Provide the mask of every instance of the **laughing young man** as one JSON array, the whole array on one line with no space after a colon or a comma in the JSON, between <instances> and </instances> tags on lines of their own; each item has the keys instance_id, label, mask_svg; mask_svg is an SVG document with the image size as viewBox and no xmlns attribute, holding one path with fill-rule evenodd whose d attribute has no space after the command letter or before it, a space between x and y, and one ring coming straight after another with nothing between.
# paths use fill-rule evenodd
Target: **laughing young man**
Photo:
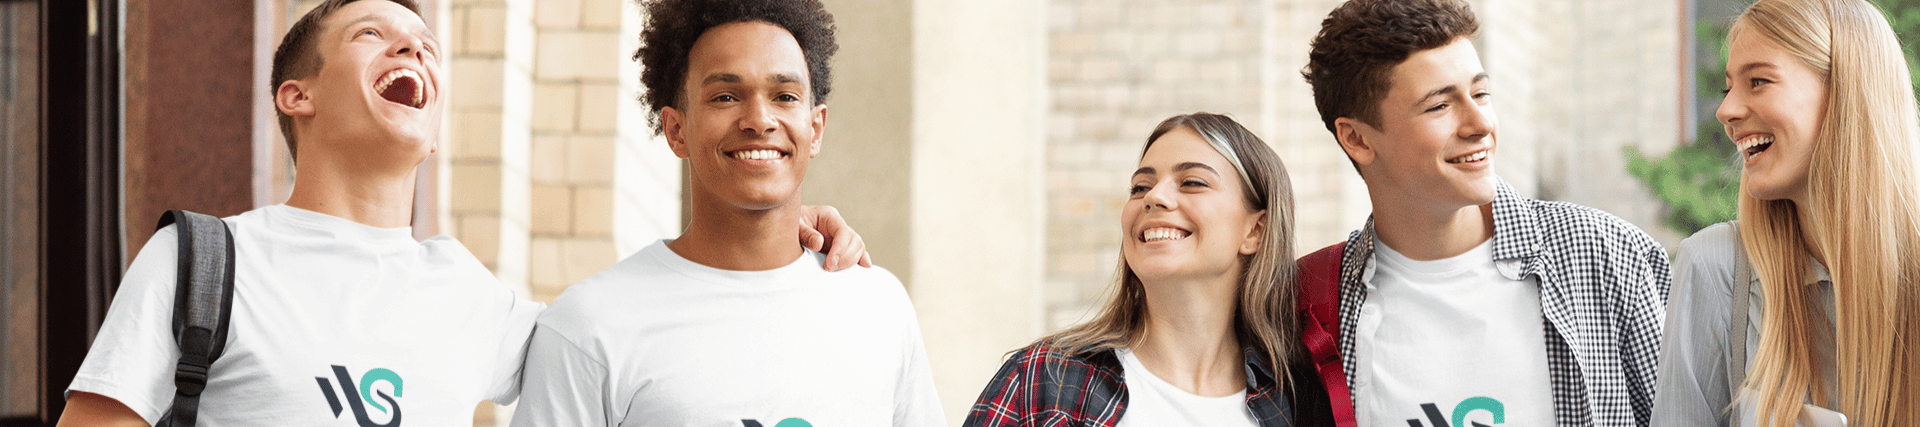
<instances>
[{"instance_id":1,"label":"laughing young man","mask_svg":"<svg viewBox=\"0 0 1920 427\"><path fill-rule=\"evenodd\" d=\"M348 426L449 425L470 423L475 403L485 399L508 403L518 395L521 364L540 304L517 298L455 240L442 236L415 242L409 228L416 169L436 148L444 108L440 48L410 0L330 0L319 5L292 26L276 53L272 71L281 126L299 167L295 187L286 204L259 208L225 220L234 237L236 272L229 338L224 355L212 365L197 414L200 426ZM144 426L157 423L175 395L174 366L179 354L170 329L176 290L176 230L170 226L155 234L129 268L97 338L73 383L60 426ZM835 243L856 245L840 254L860 253L855 237ZM787 223L787 241L796 245L793 223Z\"/></svg>"},{"instance_id":2,"label":"laughing young man","mask_svg":"<svg viewBox=\"0 0 1920 427\"><path fill-rule=\"evenodd\" d=\"M832 17L818 0L662 0L643 3L648 21L637 57L643 64L644 100L657 115L656 128L689 167L691 221L679 238L657 242L606 270L571 287L540 317L528 357L523 398L514 426L612 426L685 425L759 427L944 425L911 303L898 279L880 268L823 272L821 255L796 245L790 233L809 160L820 152L827 117L828 63L836 48Z\"/></svg>"},{"instance_id":3,"label":"laughing young man","mask_svg":"<svg viewBox=\"0 0 1920 427\"><path fill-rule=\"evenodd\" d=\"M1498 145L1490 82L1470 39L1479 25L1469 7L1460 0L1351 0L1334 9L1313 41L1306 75L1322 119L1366 182L1374 214L1365 227L1352 234L1340 255L1338 344L1358 421L1365 426L1560 425L1636 426L1648 424L1664 302L1671 279L1664 250L1640 229L1612 215L1588 207L1524 198L1492 172Z\"/></svg>"}]
</instances>

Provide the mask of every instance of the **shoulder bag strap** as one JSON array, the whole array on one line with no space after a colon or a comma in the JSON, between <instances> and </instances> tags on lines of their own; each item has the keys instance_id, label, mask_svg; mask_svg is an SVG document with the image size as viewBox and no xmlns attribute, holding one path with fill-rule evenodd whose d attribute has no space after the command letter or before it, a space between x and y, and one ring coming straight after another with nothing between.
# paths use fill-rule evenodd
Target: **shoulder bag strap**
<instances>
[{"instance_id":1,"label":"shoulder bag strap","mask_svg":"<svg viewBox=\"0 0 1920 427\"><path fill-rule=\"evenodd\" d=\"M220 218L178 209L163 214L158 227L175 224L178 237L178 279L172 327L180 352L175 374L176 393L170 407L156 427L186 427L195 425L201 395L207 384L209 368L222 353L226 342L233 296L235 255L231 233Z\"/></svg>"},{"instance_id":2,"label":"shoulder bag strap","mask_svg":"<svg viewBox=\"0 0 1920 427\"><path fill-rule=\"evenodd\" d=\"M1732 292L1732 303L1730 309L1730 328L1728 335L1728 389L1730 398L1737 398L1747 372L1747 332L1750 320L1748 315L1751 289L1754 274L1747 255L1738 234L1738 221L1732 223L1735 233L1736 276Z\"/></svg>"}]
</instances>

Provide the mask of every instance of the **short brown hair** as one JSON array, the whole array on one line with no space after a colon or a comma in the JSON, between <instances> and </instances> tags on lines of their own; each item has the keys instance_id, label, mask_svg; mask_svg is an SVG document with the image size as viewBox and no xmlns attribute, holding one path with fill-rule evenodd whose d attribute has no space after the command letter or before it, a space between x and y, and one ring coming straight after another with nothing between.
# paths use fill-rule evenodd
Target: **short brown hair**
<instances>
[{"instance_id":1,"label":"short brown hair","mask_svg":"<svg viewBox=\"0 0 1920 427\"><path fill-rule=\"evenodd\" d=\"M1416 52L1443 47L1462 37L1469 37L1477 32L1478 23L1468 3L1458 0L1350 0L1333 10L1322 23L1321 29L1311 43L1310 62L1301 72L1311 87L1317 109L1327 129L1334 132L1336 118L1349 117L1374 126L1380 124L1378 105L1391 88L1391 70Z\"/></svg>"},{"instance_id":2,"label":"short brown hair","mask_svg":"<svg viewBox=\"0 0 1920 427\"><path fill-rule=\"evenodd\" d=\"M360 0L326 0L312 9L292 25L275 51L272 64L270 93L277 93L280 86L287 81L312 77L321 69L323 61L315 42L323 29L319 27L323 20L346 5ZM297 159L297 146L291 117L275 108L280 128L287 142L290 155ZM386 0L400 5L418 15L420 10L416 0Z\"/></svg>"}]
</instances>

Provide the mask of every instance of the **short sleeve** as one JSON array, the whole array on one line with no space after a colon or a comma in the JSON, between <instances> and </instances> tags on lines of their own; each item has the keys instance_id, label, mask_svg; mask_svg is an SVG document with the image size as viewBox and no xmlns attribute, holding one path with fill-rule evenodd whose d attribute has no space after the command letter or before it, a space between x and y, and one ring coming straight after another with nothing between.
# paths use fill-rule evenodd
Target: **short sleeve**
<instances>
[{"instance_id":1,"label":"short sleeve","mask_svg":"<svg viewBox=\"0 0 1920 427\"><path fill-rule=\"evenodd\" d=\"M505 303L502 312L499 343L497 343L495 361L487 398L501 405L513 403L521 394L523 370L537 318L546 305L522 298L502 288L501 293Z\"/></svg>"},{"instance_id":2,"label":"short sleeve","mask_svg":"<svg viewBox=\"0 0 1920 427\"><path fill-rule=\"evenodd\" d=\"M147 242L126 272L99 331L67 392L82 391L112 398L136 412L150 424L157 423L176 391L173 383L174 369L179 357L179 350L172 335L171 326L177 280L177 236L173 225L158 230Z\"/></svg>"},{"instance_id":3,"label":"short sleeve","mask_svg":"<svg viewBox=\"0 0 1920 427\"><path fill-rule=\"evenodd\" d=\"M517 427L550 426L558 427L609 426L618 424L607 385L612 381L605 363L580 347L552 327L541 325L535 328L527 354L523 389L511 425Z\"/></svg>"},{"instance_id":4,"label":"short sleeve","mask_svg":"<svg viewBox=\"0 0 1920 427\"><path fill-rule=\"evenodd\" d=\"M905 360L896 388L895 401L894 425L898 427L943 426L948 425L932 378L919 326L910 311L905 322L909 330L907 339L903 340Z\"/></svg>"}]
</instances>

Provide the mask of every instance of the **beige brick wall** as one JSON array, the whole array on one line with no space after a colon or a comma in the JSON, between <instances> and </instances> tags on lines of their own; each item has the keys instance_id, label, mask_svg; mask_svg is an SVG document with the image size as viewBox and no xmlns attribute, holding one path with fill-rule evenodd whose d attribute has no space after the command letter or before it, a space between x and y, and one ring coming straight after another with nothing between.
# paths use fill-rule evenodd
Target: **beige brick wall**
<instances>
[{"instance_id":1,"label":"beige brick wall","mask_svg":"<svg viewBox=\"0 0 1920 427\"><path fill-rule=\"evenodd\" d=\"M1126 178L1135 167L1146 136L1159 121L1171 115L1201 111L1229 114L1264 138L1282 157L1296 186L1297 245L1303 249L1317 248L1343 237L1364 215L1364 191L1314 113L1310 92L1297 73L1305 64L1306 43L1335 1L1224 0L1172 3L1142 0L1055 0L1050 2L1048 76L1053 99L1047 122L1048 253L1047 294L1051 330L1079 322L1103 301L1114 273L1120 236L1118 216L1126 197Z\"/></svg>"},{"instance_id":2,"label":"beige brick wall","mask_svg":"<svg viewBox=\"0 0 1920 427\"><path fill-rule=\"evenodd\" d=\"M535 30L531 128L531 243L529 247L529 279L536 300L549 301L560 294L566 287L613 264L620 257L613 244L614 200L614 172L619 102L634 98L619 96L621 62L626 61L621 49L620 0L535 0Z\"/></svg>"}]
</instances>

